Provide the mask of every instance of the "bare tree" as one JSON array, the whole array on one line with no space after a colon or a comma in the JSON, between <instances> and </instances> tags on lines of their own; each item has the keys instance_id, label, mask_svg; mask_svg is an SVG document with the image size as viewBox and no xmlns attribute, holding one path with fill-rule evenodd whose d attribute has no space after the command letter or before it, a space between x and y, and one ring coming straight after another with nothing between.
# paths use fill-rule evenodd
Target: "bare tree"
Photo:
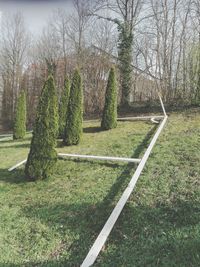
<instances>
[{"instance_id":1,"label":"bare tree","mask_svg":"<svg viewBox=\"0 0 200 267\"><path fill-rule=\"evenodd\" d=\"M67 33L70 40L74 49L75 54L77 58L77 65L80 67L84 66L83 65L84 60L83 51L84 49L86 44L85 33L89 25L88 25L90 18L88 15L88 11L90 8L90 3L92 3L88 0L73 0L73 9L74 9L73 13L69 18Z\"/></svg>"},{"instance_id":2,"label":"bare tree","mask_svg":"<svg viewBox=\"0 0 200 267\"><path fill-rule=\"evenodd\" d=\"M148 21L149 26L144 24L145 30L145 35L149 36L151 42L150 46L152 51L147 54L151 54L151 71L158 77L160 81L158 85L161 89L164 98L169 100L174 98L178 96L180 91L180 85L186 84L186 80L182 83L182 79L186 77L184 73L186 68L186 46L188 39L188 23L191 1L191 0L186 1L178 0L151 0L151 8L153 15ZM183 87L182 90L186 91Z\"/></svg>"},{"instance_id":3,"label":"bare tree","mask_svg":"<svg viewBox=\"0 0 200 267\"><path fill-rule=\"evenodd\" d=\"M54 11L49 23L52 31L55 35L58 43L58 46L60 50L60 56L62 59L64 63L64 74L66 77L67 71L67 57L71 51L72 47L71 49L68 35L69 37L68 27L69 29L69 21L70 19L68 15L65 10L59 9L58 9Z\"/></svg>"},{"instance_id":4,"label":"bare tree","mask_svg":"<svg viewBox=\"0 0 200 267\"><path fill-rule=\"evenodd\" d=\"M52 28L50 24L48 24L43 30L42 34L39 39L37 43L38 57L39 60L44 64L46 63L48 69L54 73L55 74L57 63L61 56L61 52L59 40L57 37L56 32Z\"/></svg>"},{"instance_id":5,"label":"bare tree","mask_svg":"<svg viewBox=\"0 0 200 267\"><path fill-rule=\"evenodd\" d=\"M7 15L2 18L1 43L1 69L0 69L3 80L4 93L3 94L3 118L8 124L12 122L14 117L15 107L16 100L20 89L21 82L23 70L25 66L26 62L26 54L30 41L29 35L26 30L23 17L21 13L17 13L12 16Z\"/></svg>"}]
</instances>

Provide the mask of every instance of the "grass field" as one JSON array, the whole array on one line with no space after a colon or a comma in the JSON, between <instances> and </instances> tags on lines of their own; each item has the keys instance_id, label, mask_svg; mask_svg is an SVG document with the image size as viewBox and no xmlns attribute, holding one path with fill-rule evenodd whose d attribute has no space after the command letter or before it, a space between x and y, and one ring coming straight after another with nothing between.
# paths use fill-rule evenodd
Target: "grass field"
<instances>
[{"instance_id":1,"label":"grass field","mask_svg":"<svg viewBox=\"0 0 200 267\"><path fill-rule=\"evenodd\" d=\"M75 267L80 265L130 179L136 167L134 164L79 160L59 160L56 167L54 176L46 181L26 182L23 172L23 167L11 173L6 169L27 157L31 135L23 141L0 141L0 267L23 266ZM153 151L130 199L124 209L95 265L99 267L107 266L112 267L153 267L157 266L170 267L199 267L200 259L200 127L200 110L192 110L180 114L172 113ZM156 128L149 122L120 122L116 130L100 132L99 122L86 122L84 126L84 132L83 139L80 145L75 147L63 147L58 143L58 152L131 157L141 157L145 150Z\"/></svg>"}]
</instances>

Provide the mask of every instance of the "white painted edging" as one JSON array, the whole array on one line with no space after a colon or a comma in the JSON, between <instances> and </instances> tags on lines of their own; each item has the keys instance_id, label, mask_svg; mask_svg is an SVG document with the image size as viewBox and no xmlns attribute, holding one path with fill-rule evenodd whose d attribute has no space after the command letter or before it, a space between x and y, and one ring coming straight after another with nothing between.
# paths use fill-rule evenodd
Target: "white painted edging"
<instances>
[{"instance_id":1,"label":"white painted edging","mask_svg":"<svg viewBox=\"0 0 200 267\"><path fill-rule=\"evenodd\" d=\"M0 141L6 141L9 140L7 141L12 140L12 136L5 136L7 137L0 138Z\"/></svg>"},{"instance_id":2,"label":"white painted edging","mask_svg":"<svg viewBox=\"0 0 200 267\"><path fill-rule=\"evenodd\" d=\"M1 134L0 137L10 137L14 135L11 134Z\"/></svg>"},{"instance_id":3,"label":"white painted edging","mask_svg":"<svg viewBox=\"0 0 200 267\"><path fill-rule=\"evenodd\" d=\"M127 187L123 193L120 199L115 207L112 212L104 226L94 243L83 262L80 267L88 267L93 265L96 259L107 239L117 220L127 201L131 194L140 175L144 167L153 148L162 130L163 129L168 117L166 115L163 120L153 138L142 159L136 170L129 183Z\"/></svg>"},{"instance_id":4,"label":"white painted edging","mask_svg":"<svg viewBox=\"0 0 200 267\"><path fill-rule=\"evenodd\" d=\"M0 139L0 141L5 141L9 140L7 141L13 140L13 134L4 134L0 135L0 137L3 137L1 138ZM27 134L32 133L32 131L28 131L28 132L25 133Z\"/></svg>"},{"instance_id":5,"label":"white painted edging","mask_svg":"<svg viewBox=\"0 0 200 267\"><path fill-rule=\"evenodd\" d=\"M102 156L86 155L72 154L58 153L58 156L65 157L65 156L69 157L84 158L88 159L105 160L116 161L131 162L138 163L142 160L141 159L131 158L115 157Z\"/></svg>"},{"instance_id":6,"label":"white painted edging","mask_svg":"<svg viewBox=\"0 0 200 267\"><path fill-rule=\"evenodd\" d=\"M140 163L141 159L131 158L115 157L98 156L88 155L69 154L62 153L58 153L58 156L61 157L70 157L83 158L90 159L103 160L118 161L129 162ZM27 159L24 160L20 162L8 169L8 171L12 171L23 164L26 163Z\"/></svg>"},{"instance_id":7,"label":"white painted edging","mask_svg":"<svg viewBox=\"0 0 200 267\"><path fill-rule=\"evenodd\" d=\"M163 115L159 116L155 116L151 115L153 116L142 116L138 117L140 116L136 117L128 117L122 118L124 117L120 118L117 118L118 121L125 121L140 120L148 120L153 118L158 119L162 119L165 117Z\"/></svg>"},{"instance_id":8,"label":"white painted edging","mask_svg":"<svg viewBox=\"0 0 200 267\"><path fill-rule=\"evenodd\" d=\"M23 164L26 163L27 159L24 160L20 162L8 169L8 171L12 171Z\"/></svg>"},{"instance_id":9,"label":"white painted edging","mask_svg":"<svg viewBox=\"0 0 200 267\"><path fill-rule=\"evenodd\" d=\"M158 94L161 105L165 118L167 116L165 108L161 97L160 94Z\"/></svg>"},{"instance_id":10,"label":"white painted edging","mask_svg":"<svg viewBox=\"0 0 200 267\"><path fill-rule=\"evenodd\" d=\"M156 123L154 124L159 124L159 121L155 120L155 118L151 118L151 122Z\"/></svg>"}]
</instances>

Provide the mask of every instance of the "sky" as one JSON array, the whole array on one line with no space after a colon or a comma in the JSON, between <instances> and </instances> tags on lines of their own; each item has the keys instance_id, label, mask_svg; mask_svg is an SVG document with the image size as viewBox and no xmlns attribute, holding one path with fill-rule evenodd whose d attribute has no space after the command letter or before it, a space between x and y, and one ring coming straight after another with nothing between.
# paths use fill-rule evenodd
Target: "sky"
<instances>
[{"instance_id":1,"label":"sky","mask_svg":"<svg viewBox=\"0 0 200 267\"><path fill-rule=\"evenodd\" d=\"M72 0L0 0L0 17L1 19L3 14L9 14L11 15L16 12L19 11L23 13L27 27L34 35L36 35L40 34L48 19L54 9L61 8L69 11L70 14L70 12L72 4Z\"/></svg>"}]
</instances>

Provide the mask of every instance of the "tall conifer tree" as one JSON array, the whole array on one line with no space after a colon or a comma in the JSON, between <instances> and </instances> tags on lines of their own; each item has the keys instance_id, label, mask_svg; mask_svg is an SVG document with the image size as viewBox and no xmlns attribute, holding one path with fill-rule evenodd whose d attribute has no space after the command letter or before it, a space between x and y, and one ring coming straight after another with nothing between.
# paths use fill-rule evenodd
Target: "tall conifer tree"
<instances>
[{"instance_id":1,"label":"tall conifer tree","mask_svg":"<svg viewBox=\"0 0 200 267\"><path fill-rule=\"evenodd\" d=\"M101 128L104 130L108 130L116 127L117 125L117 89L116 82L115 71L113 67L112 67L110 71L107 85L105 98L105 102L102 119L101 124Z\"/></svg>"},{"instance_id":2,"label":"tall conifer tree","mask_svg":"<svg viewBox=\"0 0 200 267\"><path fill-rule=\"evenodd\" d=\"M54 82L53 76L50 75L44 85L39 102L37 110L36 118L30 150L27 161L25 169L25 174L28 180L35 180L48 178L52 174L55 164L57 160L57 154L55 149L56 145L56 140L58 133L58 120L57 99Z\"/></svg>"},{"instance_id":3,"label":"tall conifer tree","mask_svg":"<svg viewBox=\"0 0 200 267\"><path fill-rule=\"evenodd\" d=\"M74 73L70 90L70 95L67 114L66 124L64 137L63 141L65 145L77 145L80 141L80 140L82 133L83 110L83 101L82 82L81 77L79 71L76 69Z\"/></svg>"}]
</instances>

